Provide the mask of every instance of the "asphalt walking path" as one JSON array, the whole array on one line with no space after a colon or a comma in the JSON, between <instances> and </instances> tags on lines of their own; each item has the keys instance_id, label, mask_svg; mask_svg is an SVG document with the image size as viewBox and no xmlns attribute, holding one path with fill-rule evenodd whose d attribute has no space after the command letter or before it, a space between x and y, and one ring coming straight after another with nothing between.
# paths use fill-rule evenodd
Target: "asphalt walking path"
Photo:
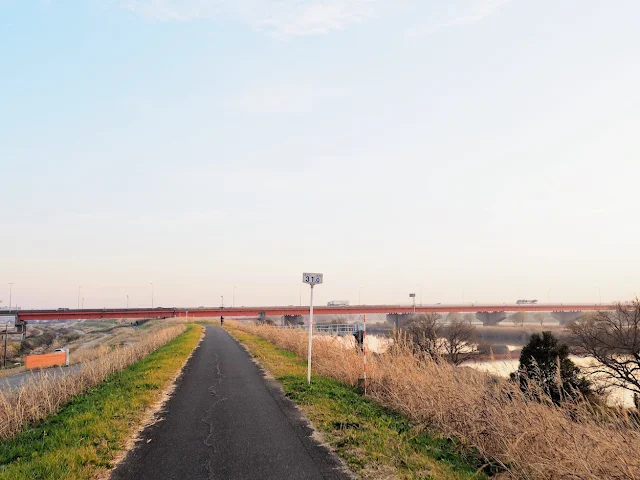
<instances>
[{"instance_id":1,"label":"asphalt walking path","mask_svg":"<svg viewBox=\"0 0 640 480\"><path fill-rule=\"evenodd\" d=\"M275 479L346 479L350 476L345 473L337 456L313 439L311 429L291 401L286 398L275 381L265 377L246 352L225 330L216 326L207 326L205 337L187 364L173 394L160 416L162 420L146 428L135 446L113 472L111 478L116 480L213 479Z\"/></svg>"}]
</instances>

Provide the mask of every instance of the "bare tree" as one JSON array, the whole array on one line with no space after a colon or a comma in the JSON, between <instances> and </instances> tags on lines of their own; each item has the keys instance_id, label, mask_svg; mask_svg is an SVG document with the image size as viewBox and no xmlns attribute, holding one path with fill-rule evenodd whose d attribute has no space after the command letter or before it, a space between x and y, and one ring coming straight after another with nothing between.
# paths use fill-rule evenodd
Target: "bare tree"
<instances>
[{"instance_id":1,"label":"bare tree","mask_svg":"<svg viewBox=\"0 0 640 480\"><path fill-rule=\"evenodd\" d=\"M439 358L444 357L448 361L456 365L461 364L477 351L477 346L475 340L475 327L468 321L464 320L460 314L450 314L444 319L438 313L429 313L429 314L413 316L409 322L405 325L402 331L409 344L414 351L428 354L433 358Z\"/></svg>"},{"instance_id":2,"label":"bare tree","mask_svg":"<svg viewBox=\"0 0 640 480\"><path fill-rule=\"evenodd\" d=\"M475 354L477 350L476 335L476 329L471 323L461 318L454 318L448 324L443 327L441 332L446 341L444 347L448 361L455 365L459 365L465 361L471 356Z\"/></svg>"},{"instance_id":3,"label":"bare tree","mask_svg":"<svg viewBox=\"0 0 640 480\"><path fill-rule=\"evenodd\" d=\"M600 311L590 315L586 315L571 324L569 328L574 334L573 342L577 347L579 353L590 355L598 361L599 365L588 367L584 370L609 381L612 386L616 386L633 392L636 399L640 396L640 301L637 299L628 305L618 304L615 311Z\"/></svg>"},{"instance_id":4,"label":"bare tree","mask_svg":"<svg viewBox=\"0 0 640 480\"><path fill-rule=\"evenodd\" d=\"M411 347L414 351L428 354L434 358L440 356L440 351L438 339L443 328L443 323L441 315L434 313L426 313L428 314L417 315L413 316L403 329L403 332Z\"/></svg>"},{"instance_id":5,"label":"bare tree","mask_svg":"<svg viewBox=\"0 0 640 480\"><path fill-rule=\"evenodd\" d=\"M540 323L541 326L543 326L545 318L545 316L542 312L538 312L533 315L535 320Z\"/></svg>"},{"instance_id":6,"label":"bare tree","mask_svg":"<svg viewBox=\"0 0 640 480\"><path fill-rule=\"evenodd\" d=\"M511 315L510 318L514 324L515 325L524 325L524 321L526 320L528 316L527 312L522 311L518 311Z\"/></svg>"}]
</instances>

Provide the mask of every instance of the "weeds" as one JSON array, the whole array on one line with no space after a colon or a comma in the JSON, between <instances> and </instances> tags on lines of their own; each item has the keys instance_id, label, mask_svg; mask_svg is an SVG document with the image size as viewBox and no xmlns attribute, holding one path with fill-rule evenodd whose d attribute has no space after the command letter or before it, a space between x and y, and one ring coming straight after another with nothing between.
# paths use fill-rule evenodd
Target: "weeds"
<instances>
[{"instance_id":1,"label":"weeds","mask_svg":"<svg viewBox=\"0 0 640 480\"><path fill-rule=\"evenodd\" d=\"M398 346L381 355L374 355L369 359L367 367L369 381L367 395L382 405L402 414L408 418L476 450L490 463L497 465L514 477L532 479L640 479L640 430L633 418L626 411L593 406L586 402L555 405L550 402L530 401L534 396L523 393L517 384L469 368L452 366L444 362L435 362L427 356L415 355L410 349ZM347 385L356 386L362 373L362 358L355 348L348 348L336 339L321 337L314 341L313 364L316 374L333 378ZM307 338L304 332L267 327L233 324L238 328L265 338L279 347L295 352L302 359L307 354Z\"/></svg>"},{"instance_id":2,"label":"weeds","mask_svg":"<svg viewBox=\"0 0 640 480\"><path fill-rule=\"evenodd\" d=\"M13 390L0 391L0 439L10 438L23 430L25 426L38 421L57 411L74 397L97 385L113 374L122 370L150 353L185 331L185 325L175 325L151 333L134 345L96 352L100 355L96 359L87 362L76 372L61 376L43 375L38 377L38 381L30 380L21 387Z\"/></svg>"}]
</instances>

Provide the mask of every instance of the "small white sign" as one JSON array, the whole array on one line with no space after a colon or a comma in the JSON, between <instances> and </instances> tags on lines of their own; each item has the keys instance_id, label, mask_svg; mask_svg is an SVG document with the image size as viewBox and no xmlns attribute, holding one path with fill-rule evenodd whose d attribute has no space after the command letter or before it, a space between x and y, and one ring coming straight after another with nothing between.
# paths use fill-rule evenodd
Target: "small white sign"
<instances>
[{"instance_id":1,"label":"small white sign","mask_svg":"<svg viewBox=\"0 0 640 480\"><path fill-rule=\"evenodd\" d=\"M323 282L323 274L321 273L303 273L303 283L306 283L311 285L322 284Z\"/></svg>"}]
</instances>

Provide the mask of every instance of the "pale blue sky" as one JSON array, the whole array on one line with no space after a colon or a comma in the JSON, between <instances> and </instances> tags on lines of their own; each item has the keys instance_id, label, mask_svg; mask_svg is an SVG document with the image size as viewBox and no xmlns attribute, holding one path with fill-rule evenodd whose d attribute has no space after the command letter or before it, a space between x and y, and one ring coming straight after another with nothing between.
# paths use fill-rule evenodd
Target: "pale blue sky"
<instances>
[{"instance_id":1,"label":"pale blue sky","mask_svg":"<svg viewBox=\"0 0 640 480\"><path fill-rule=\"evenodd\" d=\"M48 0L0 0L0 283L0 299L8 303L8 282L14 282L14 301L25 308L75 306L80 284L86 307L123 306L129 293L131 307L150 304L150 282L155 284L156 305L179 306L230 303L235 285L236 304L298 304L302 271L323 271L326 283L317 289L318 302L344 298L356 303L362 285L362 301L401 303L422 284L423 303L464 301L509 302L522 298L594 302L627 298L640 291L639 207L640 147L640 3L636 0L278 0Z\"/></svg>"}]
</instances>

